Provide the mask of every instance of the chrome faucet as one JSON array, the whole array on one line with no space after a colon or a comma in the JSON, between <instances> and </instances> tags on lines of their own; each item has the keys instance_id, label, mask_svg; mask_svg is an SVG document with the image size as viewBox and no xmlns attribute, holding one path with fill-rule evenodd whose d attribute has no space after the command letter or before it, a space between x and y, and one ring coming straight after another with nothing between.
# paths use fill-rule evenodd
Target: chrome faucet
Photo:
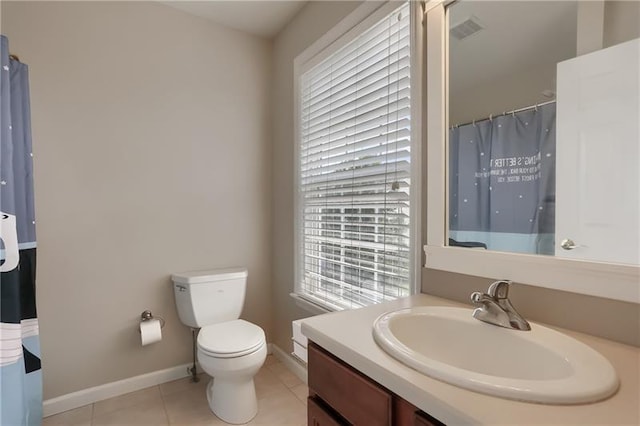
<instances>
[{"instance_id":1,"label":"chrome faucet","mask_svg":"<svg viewBox=\"0 0 640 426\"><path fill-rule=\"evenodd\" d=\"M471 300L477 307L473 312L473 317L481 321L491 324L507 328L526 331L531 330L530 324L518 313L512 305L508 297L509 287L512 281L501 280L492 283L486 293L475 292L471 294Z\"/></svg>"}]
</instances>

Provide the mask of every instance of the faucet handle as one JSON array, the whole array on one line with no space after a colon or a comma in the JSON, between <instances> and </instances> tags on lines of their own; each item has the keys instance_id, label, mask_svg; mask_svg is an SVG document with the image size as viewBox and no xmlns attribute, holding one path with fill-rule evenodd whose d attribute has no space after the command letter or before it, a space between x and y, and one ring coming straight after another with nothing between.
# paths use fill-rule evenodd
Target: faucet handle
<instances>
[{"instance_id":1,"label":"faucet handle","mask_svg":"<svg viewBox=\"0 0 640 426\"><path fill-rule=\"evenodd\" d=\"M481 303L483 295L484 296L486 296L482 293L478 292L473 292L470 297L472 302L477 305L478 305Z\"/></svg>"},{"instance_id":2,"label":"faucet handle","mask_svg":"<svg viewBox=\"0 0 640 426\"><path fill-rule=\"evenodd\" d=\"M490 285L488 291L488 295L496 299L508 299L509 288L512 282L509 280L500 280L495 282Z\"/></svg>"}]
</instances>

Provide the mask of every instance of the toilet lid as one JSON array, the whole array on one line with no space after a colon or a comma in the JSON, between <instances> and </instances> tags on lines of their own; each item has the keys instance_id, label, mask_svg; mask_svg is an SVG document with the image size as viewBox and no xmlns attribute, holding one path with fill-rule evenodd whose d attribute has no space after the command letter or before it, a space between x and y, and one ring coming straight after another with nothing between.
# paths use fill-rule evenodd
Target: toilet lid
<instances>
[{"instance_id":1,"label":"toilet lid","mask_svg":"<svg viewBox=\"0 0 640 426\"><path fill-rule=\"evenodd\" d=\"M234 356L239 356L253 352L265 343L265 335L263 330L259 326L243 320L239 319L230 321L206 326L200 329L197 340L198 346L202 351L209 353L213 356L225 357Z\"/></svg>"}]
</instances>

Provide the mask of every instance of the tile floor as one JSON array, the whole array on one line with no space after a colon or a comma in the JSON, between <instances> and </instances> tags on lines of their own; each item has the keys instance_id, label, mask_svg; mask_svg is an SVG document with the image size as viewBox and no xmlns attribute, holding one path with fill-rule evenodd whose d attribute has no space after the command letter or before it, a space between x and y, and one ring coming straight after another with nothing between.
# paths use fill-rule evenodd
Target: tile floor
<instances>
[{"instance_id":1,"label":"tile floor","mask_svg":"<svg viewBox=\"0 0 640 426\"><path fill-rule=\"evenodd\" d=\"M178 380L109 399L45 418L42 426L60 425L71 426L103 426L152 425L156 426L169 425L223 425L227 424L215 416L209 409L204 390L210 378L203 374L199 383L191 383L188 378ZM306 398L309 390L304 383L273 356L269 355L264 365L255 378L259 409L258 415L248 424L253 425L288 426L306 426Z\"/></svg>"}]
</instances>

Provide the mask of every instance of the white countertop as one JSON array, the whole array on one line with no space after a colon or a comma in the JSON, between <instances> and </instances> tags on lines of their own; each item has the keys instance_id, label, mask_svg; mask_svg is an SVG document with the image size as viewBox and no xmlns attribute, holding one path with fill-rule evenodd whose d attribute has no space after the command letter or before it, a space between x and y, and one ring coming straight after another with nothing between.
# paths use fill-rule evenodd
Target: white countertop
<instances>
[{"instance_id":1,"label":"white countertop","mask_svg":"<svg viewBox=\"0 0 640 426\"><path fill-rule=\"evenodd\" d=\"M302 331L308 338L372 379L424 411L450 426L466 424L516 425L551 424L564 425L573 424L612 425L617 424L640 425L640 349L588 335L555 327L551 327L577 339L597 350L609 360L617 371L621 384L617 393L604 401L588 404L563 406L535 404L504 399L474 392L433 379L405 366L378 347L373 338L372 325L378 316L389 311L416 306L465 306L458 303L424 294L355 310L336 312L305 319L302 323Z\"/></svg>"}]
</instances>

